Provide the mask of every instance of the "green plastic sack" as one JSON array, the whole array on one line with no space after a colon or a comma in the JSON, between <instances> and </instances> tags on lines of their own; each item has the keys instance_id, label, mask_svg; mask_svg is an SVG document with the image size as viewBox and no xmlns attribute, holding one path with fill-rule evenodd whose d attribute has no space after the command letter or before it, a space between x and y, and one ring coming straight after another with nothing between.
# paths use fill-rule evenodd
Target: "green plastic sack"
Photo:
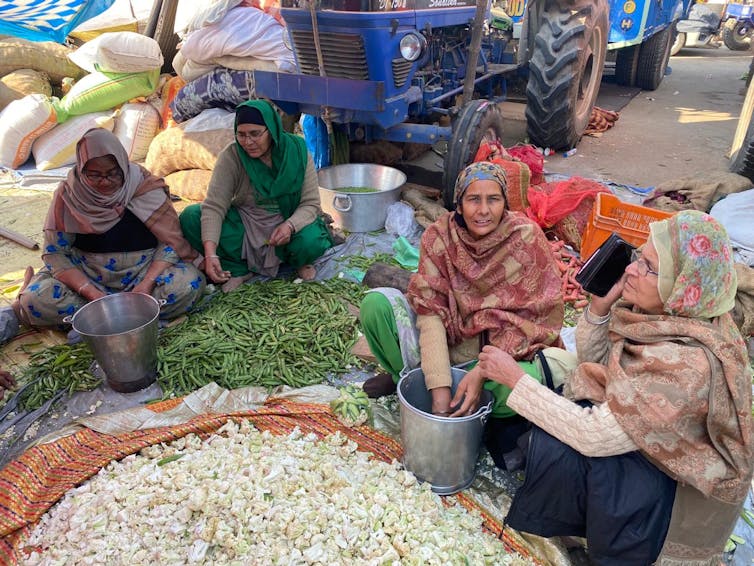
<instances>
[{"instance_id":1,"label":"green plastic sack","mask_svg":"<svg viewBox=\"0 0 754 566\"><path fill-rule=\"evenodd\" d=\"M53 105L57 114L57 119L59 123L65 122L70 116L87 114L111 109L124 103L131 99L152 94L157 87L160 69L150 71L134 73L107 73L99 71L91 73L75 83L69 92L61 100L53 99Z\"/></svg>"}]
</instances>

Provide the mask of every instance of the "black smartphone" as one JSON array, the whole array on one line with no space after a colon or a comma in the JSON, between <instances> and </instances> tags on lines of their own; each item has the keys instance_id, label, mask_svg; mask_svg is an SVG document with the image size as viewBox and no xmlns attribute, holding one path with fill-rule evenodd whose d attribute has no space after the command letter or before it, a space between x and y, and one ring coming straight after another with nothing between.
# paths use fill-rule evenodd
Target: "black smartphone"
<instances>
[{"instance_id":1,"label":"black smartphone","mask_svg":"<svg viewBox=\"0 0 754 566\"><path fill-rule=\"evenodd\" d=\"M576 281L581 284L584 290L592 294L602 297L606 295L613 286L622 276L626 268L631 262L632 253L635 248L614 232L608 238L586 261L575 277Z\"/></svg>"}]
</instances>

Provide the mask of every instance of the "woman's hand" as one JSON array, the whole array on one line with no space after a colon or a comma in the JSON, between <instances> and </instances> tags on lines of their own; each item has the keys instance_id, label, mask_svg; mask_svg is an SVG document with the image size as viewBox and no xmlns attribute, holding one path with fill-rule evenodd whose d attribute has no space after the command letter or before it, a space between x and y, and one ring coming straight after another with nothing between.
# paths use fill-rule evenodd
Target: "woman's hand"
<instances>
[{"instance_id":1,"label":"woman's hand","mask_svg":"<svg viewBox=\"0 0 754 566\"><path fill-rule=\"evenodd\" d=\"M16 383L12 375L8 372L4 370L0 369L0 399L3 399L5 389L9 389L15 387Z\"/></svg>"},{"instance_id":2,"label":"woman's hand","mask_svg":"<svg viewBox=\"0 0 754 566\"><path fill-rule=\"evenodd\" d=\"M432 398L432 414L440 416L448 416L450 412L449 410L451 399L451 387L438 387L430 390Z\"/></svg>"},{"instance_id":3,"label":"woman's hand","mask_svg":"<svg viewBox=\"0 0 754 566\"><path fill-rule=\"evenodd\" d=\"M478 365L468 372L463 378L459 384L450 405L451 409L456 409L450 415L450 417L459 417L472 414L477 410L485 379Z\"/></svg>"},{"instance_id":4,"label":"woman's hand","mask_svg":"<svg viewBox=\"0 0 754 566\"><path fill-rule=\"evenodd\" d=\"M627 275L624 273L622 277L617 281L604 297L600 297L592 294L588 308L590 312L596 316L603 316L609 313L613 304L621 298Z\"/></svg>"},{"instance_id":5,"label":"woman's hand","mask_svg":"<svg viewBox=\"0 0 754 566\"><path fill-rule=\"evenodd\" d=\"M219 284L224 283L230 279L231 275L230 271L224 271L222 268L219 257L212 255L205 255L205 273L213 282Z\"/></svg>"},{"instance_id":6,"label":"woman's hand","mask_svg":"<svg viewBox=\"0 0 754 566\"><path fill-rule=\"evenodd\" d=\"M285 245L289 243L293 234L293 228L290 222L286 221L278 225L273 231L269 239L270 245L275 246Z\"/></svg>"},{"instance_id":7,"label":"woman's hand","mask_svg":"<svg viewBox=\"0 0 754 566\"><path fill-rule=\"evenodd\" d=\"M482 373L486 378L507 386L513 389L516 385L524 373L518 364L510 354L494 346L486 345L479 354L479 363L477 367L480 367Z\"/></svg>"},{"instance_id":8,"label":"woman's hand","mask_svg":"<svg viewBox=\"0 0 754 566\"><path fill-rule=\"evenodd\" d=\"M131 289L131 292L147 294L150 295L154 287L154 281L144 280Z\"/></svg>"}]
</instances>

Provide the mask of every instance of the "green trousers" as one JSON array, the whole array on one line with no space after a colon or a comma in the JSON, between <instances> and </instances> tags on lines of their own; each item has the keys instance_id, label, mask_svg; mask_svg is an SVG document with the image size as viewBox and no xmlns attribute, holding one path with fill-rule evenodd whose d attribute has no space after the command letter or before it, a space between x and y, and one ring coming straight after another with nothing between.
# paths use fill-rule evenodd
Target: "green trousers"
<instances>
[{"instance_id":1,"label":"green trousers","mask_svg":"<svg viewBox=\"0 0 754 566\"><path fill-rule=\"evenodd\" d=\"M366 294L360 305L360 318L362 331L367 341L371 351L381 366L389 372L397 384L403 366L398 329L392 307L388 299L384 295L375 292ZM483 387L492 393L495 399L491 416L500 418L509 417L517 414L505 404L512 389L492 381L487 381ZM542 382L542 377L534 363L520 360L518 364L524 372Z\"/></svg>"},{"instance_id":2,"label":"green trousers","mask_svg":"<svg viewBox=\"0 0 754 566\"><path fill-rule=\"evenodd\" d=\"M333 241L322 219L318 217L315 221L295 233L288 244L276 247L276 255L285 263L295 268L311 264L333 245ZM239 212L235 207L230 207L222 224L217 251L223 269L230 272L232 276L243 276L251 271L242 255L245 230ZM194 204L187 207L179 216L182 232L193 248L204 253L201 231L201 204Z\"/></svg>"}]
</instances>

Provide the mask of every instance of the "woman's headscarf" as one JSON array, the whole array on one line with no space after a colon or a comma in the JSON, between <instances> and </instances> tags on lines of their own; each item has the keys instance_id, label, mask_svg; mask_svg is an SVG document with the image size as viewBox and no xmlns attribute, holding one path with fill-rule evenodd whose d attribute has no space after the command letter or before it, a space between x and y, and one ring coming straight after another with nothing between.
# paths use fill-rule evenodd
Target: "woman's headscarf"
<instances>
[{"instance_id":1,"label":"woman's headscarf","mask_svg":"<svg viewBox=\"0 0 754 566\"><path fill-rule=\"evenodd\" d=\"M126 209L130 210L155 236L159 241L172 247L182 259L196 258L198 252L194 251L183 236L176 212L169 198L169 190L163 179L152 175L144 168L129 161L125 148L113 133L100 127L87 131L77 144L76 153L76 163L66 178L55 191L44 227L45 231L60 231L75 234L101 234L108 231L120 221ZM102 194L89 184L83 171L90 160L112 154L123 174L124 184L112 194Z\"/></svg>"},{"instance_id":2,"label":"woman's headscarf","mask_svg":"<svg viewBox=\"0 0 754 566\"><path fill-rule=\"evenodd\" d=\"M658 289L667 313L679 316L713 318L731 310L734 306L737 282L729 240L724 227L710 215L693 210L679 212L666 220L650 223L650 239L658 253L659 261Z\"/></svg>"},{"instance_id":3,"label":"woman's headscarf","mask_svg":"<svg viewBox=\"0 0 754 566\"><path fill-rule=\"evenodd\" d=\"M260 112L271 139L270 155L273 167L269 167L259 159L250 157L236 139L236 147L237 153L257 194L257 202L262 206L271 201L278 207L284 218L290 217L299 205L308 156L304 138L284 132L281 118L269 103L263 100L250 100L238 105L236 111L235 132L237 136L239 112L243 112L245 108L254 108Z\"/></svg>"},{"instance_id":4,"label":"woman's headscarf","mask_svg":"<svg viewBox=\"0 0 754 566\"><path fill-rule=\"evenodd\" d=\"M130 162L125 148L114 134L106 129L97 128L87 131L77 144L75 165L69 172L66 179L56 191L45 224L45 230L59 230L70 233L89 234L101 234L113 227L121 218L126 208L130 209L141 221L146 221L152 214L167 198L167 189L163 180L152 176L138 165ZM112 194L103 194L89 184L83 172L87 163L94 158L112 155L123 174L123 185ZM138 191L141 196L137 199L133 199Z\"/></svg>"},{"instance_id":5,"label":"woman's headscarf","mask_svg":"<svg viewBox=\"0 0 754 566\"><path fill-rule=\"evenodd\" d=\"M505 172L501 167L490 162L475 162L465 168L459 175L455 183L454 194L455 207L458 208L464 193L472 183L481 180L491 180L497 182L501 188L505 203L505 210L509 209L507 194L507 180Z\"/></svg>"}]
</instances>

